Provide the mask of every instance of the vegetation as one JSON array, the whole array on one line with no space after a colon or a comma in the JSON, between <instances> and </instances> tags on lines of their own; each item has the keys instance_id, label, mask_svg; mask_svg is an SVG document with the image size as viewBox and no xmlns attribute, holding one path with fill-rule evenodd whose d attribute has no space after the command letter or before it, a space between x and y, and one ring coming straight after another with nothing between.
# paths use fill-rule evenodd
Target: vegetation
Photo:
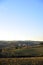
<instances>
[{"instance_id":1,"label":"vegetation","mask_svg":"<svg viewBox=\"0 0 43 65\"><path fill-rule=\"evenodd\" d=\"M32 57L30 58L0 58L0 65L43 65L43 57L33 57L35 58Z\"/></svg>"},{"instance_id":2,"label":"vegetation","mask_svg":"<svg viewBox=\"0 0 43 65\"><path fill-rule=\"evenodd\" d=\"M5 42L1 42L0 45L0 65L43 65L43 42L40 42L40 45L39 42L32 42L24 41L10 42L11 41L7 42L3 41ZM36 44L35 45L35 43L36 43ZM37 43L38 43L38 44L37 45Z\"/></svg>"},{"instance_id":3,"label":"vegetation","mask_svg":"<svg viewBox=\"0 0 43 65\"><path fill-rule=\"evenodd\" d=\"M13 48L15 47L9 48L0 49L0 59L1 57L4 58L6 57L7 58L12 58L19 57L17 58L22 57L43 57L43 46L30 46L26 47L17 47Z\"/></svg>"}]
</instances>

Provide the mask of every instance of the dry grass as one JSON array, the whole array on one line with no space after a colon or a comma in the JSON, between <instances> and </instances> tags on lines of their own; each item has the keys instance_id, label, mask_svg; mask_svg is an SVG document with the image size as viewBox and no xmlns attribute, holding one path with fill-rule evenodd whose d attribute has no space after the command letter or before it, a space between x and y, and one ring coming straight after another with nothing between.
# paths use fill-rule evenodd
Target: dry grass
<instances>
[{"instance_id":1,"label":"dry grass","mask_svg":"<svg viewBox=\"0 0 43 65\"><path fill-rule=\"evenodd\" d=\"M30 58L0 58L0 65L43 65L43 57L32 57Z\"/></svg>"}]
</instances>

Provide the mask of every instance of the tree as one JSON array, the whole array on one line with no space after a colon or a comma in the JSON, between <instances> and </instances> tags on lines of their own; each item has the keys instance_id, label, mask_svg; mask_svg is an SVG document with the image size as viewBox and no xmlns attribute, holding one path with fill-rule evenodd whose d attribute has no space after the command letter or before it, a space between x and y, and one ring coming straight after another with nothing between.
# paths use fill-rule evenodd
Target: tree
<instances>
[{"instance_id":1,"label":"tree","mask_svg":"<svg viewBox=\"0 0 43 65\"><path fill-rule=\"evenodd\" d=\"M40 42L40 45L43 45L43 42Z\"/></svg>"}]
</instances>

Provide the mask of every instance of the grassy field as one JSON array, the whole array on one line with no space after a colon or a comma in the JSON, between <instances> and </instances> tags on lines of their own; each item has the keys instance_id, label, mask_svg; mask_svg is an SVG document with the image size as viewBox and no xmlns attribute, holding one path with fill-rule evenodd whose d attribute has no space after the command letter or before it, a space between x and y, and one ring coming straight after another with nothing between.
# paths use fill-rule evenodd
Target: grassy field
<instances>
[{"instance_id":1,"label":"grassy field","mask_svg":"<svg viewBox=\"0 0 43 65\"><path fill-rule=\"evenodd\" d=\"M13 48L9 49L6 48L5 50L2 51L4 52L3 55L4 55L5 53L6 57L12 56L9 58L0 58L0 65L43 65L43 46L37 46L33 47L30 47L26 48L28 47L24 48L25 47L16 49ZM24 58L24 57L21 58L16 58L18 57L14 58L11 57L13 57L16 56L29 56ZM7 55L6 53L7 51ZM29 57L30 56L32 57ZM34 56L34 57L33 58L33 56ZM37 58L37 56L38 56L38 57Z\"/></svg>"},{"instance_id":2,"label":"grassy field","mask_svg":"<svg viewBox=\"0 0 43 65\"><path fill-rule=\"evenodd\" d=\"M43 55L43 47L39 46L41 47L35 47L27 48L19 49L15 50L15 53L19 55L21 54L22 55L27 56L31 55L29 56L39 56Z\"/></svg>"},{"instance_id":3,"label":"grassy field","mask_svg":"<svg viewBox=\"0 0 43 65\"><path fill-rule=\"evenodd\" d=\"M20 46L13 47L15 46L11 47L7 47L0 49L0 65L43 65L43 45L37 45L33 46L25 46L19 47Z\"/></svg>"},{"instance_id":4,"label":"grassy field","mask_svg":"<svg viewBox=\"0 0 43 65\"><path fill-rule=\"evenodd\" d=\"M13 58L11 57L15 57L19 56L17 57L21 56L22 58L22 56L31 57L43 57L43 46L37 46L39 47L35 46L37 47L31 47L25 48L24 47L22 48L15 49L15 48L6 49L8 48L4 49L3 49L2 53L1 51L3 57L6 57L4 56L11 58L9 57Z\"/></svg>"},{"instance_id":5,"label":"grassy field","mask_svg":"<svg viewBox=\"0 0 43 65\"><path fill-rule=\"evenodd\" d=\"M43 65L43 57L32 57L30 58L0 58L0 65Z\"/></svg>"}]
</instances>

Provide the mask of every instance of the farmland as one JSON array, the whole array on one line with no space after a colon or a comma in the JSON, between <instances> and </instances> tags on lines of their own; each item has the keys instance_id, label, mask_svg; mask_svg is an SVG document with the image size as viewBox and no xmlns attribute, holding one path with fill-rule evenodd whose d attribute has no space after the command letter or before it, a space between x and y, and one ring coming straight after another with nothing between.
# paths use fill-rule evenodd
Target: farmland
<instances>
[{"instance_id":1,"label":"farmland","mask_svg":"<svg viewBox=\"0 0 43 65\"><path fill-rule=\"evenodd\" d=\"M41 44L33 44L33 42L32 43L29 43L29 42L17 42L15 43L13 42L13 43L8 43L8 42L6 43L5 41L3 44L0 44L0 46L1 48L0 48L0 65L43 65L43 43L41 42ZM18 43L22 45L18 46ZM28 45L28 44L31 44L31 45ZM25 45L24 44L25 43ZM15 45L15 44L17 44ZM2 47L1 46L2 46Z\"/></svg>"},{"instance_id":2,"label":"farmland","mask_svg":"<svg viewBox=\"0 0 43 65\"><path fill-rule=\"evenodd\" d=\"M0 57L5 58L5 57L7 58L11 58L15 57L13 58L18 57L43 57L43 46L34 46L36 47L31 46L31 48L29 45L27 49L27 47L17 48L17 49L15 48L11 48L7 49L9 48L2 49L2 52L0 53Z\"/></svg>"}]
</instances>

